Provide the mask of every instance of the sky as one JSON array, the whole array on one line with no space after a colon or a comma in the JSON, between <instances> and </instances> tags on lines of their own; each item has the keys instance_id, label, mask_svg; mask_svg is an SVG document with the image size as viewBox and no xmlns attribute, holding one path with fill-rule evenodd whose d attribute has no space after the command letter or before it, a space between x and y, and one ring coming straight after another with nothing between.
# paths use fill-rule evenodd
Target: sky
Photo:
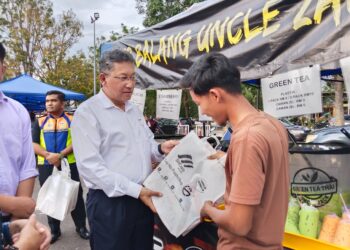
<instances>
[{"instance_id":1,"label":"sky","mask_svg":"<svg viewBox=\"0 0 350 250\"><path fill-rule=\"evenodd\" d=\"M121 23L123 23L130 27L132 26L139 27L140 30L143 29L143 17L137 13L135 0L53 0L54 15L56 16L67 10L72 9L77 16L77 17L83 24L83 37L79 40L77 44L72 47L70 52L74 54L76 52L80 50L87 53L89 46L93 46L93 25L90 17L96 12L100 13L100 17L95 24L96 37L100 37L102 35L109 37L110 31L121 31Z\"/></svg>"}]
</instances>

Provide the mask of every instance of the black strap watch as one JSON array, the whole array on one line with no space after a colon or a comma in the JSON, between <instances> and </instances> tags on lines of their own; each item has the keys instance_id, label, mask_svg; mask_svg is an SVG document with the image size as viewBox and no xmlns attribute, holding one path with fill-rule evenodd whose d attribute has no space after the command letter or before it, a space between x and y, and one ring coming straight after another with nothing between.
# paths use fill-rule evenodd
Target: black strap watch
<instances>
[{"instance_id":1,"label":"black strap watch","mask_svg":"<svg viewBox=\"0 0 350 250\"><path fill-rule=\"evenodd\" d=\"M165 154L161 148L161 144L158 144L158 152L162 155L164 155Z\"/></svg>"}]
</instances>

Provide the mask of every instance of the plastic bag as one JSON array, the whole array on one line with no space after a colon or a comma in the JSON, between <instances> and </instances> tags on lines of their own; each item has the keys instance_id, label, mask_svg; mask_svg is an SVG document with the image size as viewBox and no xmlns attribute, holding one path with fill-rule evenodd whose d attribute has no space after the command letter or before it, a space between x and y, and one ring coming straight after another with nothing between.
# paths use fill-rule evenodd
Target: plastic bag
<instances>
[{"instance_id":1,"label":"plastic bag","mask_svg":"<svg viewBox=\"0 0 350 250\"><path fill-rule=\"evenodd\" d=\"M52 175L46 180L44 184L39 191L36 205L36 209L45 214L58 220L63 221L66 215L75 209L78 194L79 190L79 182L72 180L70 176L70 168L67 159L63 158L61 162L61 171L54 167Z\"/></svg>"},{"instance_id":2,"label":"plastic bag","mask_svg":"<svg viewBox=\"0 0 350 250\"><path fill-rule=\"evenodd\" d=\"M153 197L152 199L155 207L160 218L171 234L177 237L188 232L198 224L200 223L200 211L205 201L209 200L215 201L222 197L224 193L226 184L224 166L220 160L208 160L207 157L216 152L207 141L201 141L195 133L191 132L185 137L180 142L160 164L152 174L148 177L144 183L146 187L163 193L163 197Z\"/></svg>"}]
</instances>

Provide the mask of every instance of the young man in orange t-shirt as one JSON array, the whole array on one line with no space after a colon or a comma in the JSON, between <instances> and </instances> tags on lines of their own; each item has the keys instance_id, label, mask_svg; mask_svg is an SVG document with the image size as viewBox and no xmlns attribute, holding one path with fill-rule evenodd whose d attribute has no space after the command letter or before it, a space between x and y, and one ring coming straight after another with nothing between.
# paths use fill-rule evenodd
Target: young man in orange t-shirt
<instances>
[{"instance_id":1,"label":"young man in orange t-shirt","mask_svg":"<svg viewBox=\"0 0 350 250\"><path fill-rule=\"evenodd\" d=\"M228 120L234 128L226 161L226 175L225 210L218 210L210 200L206 202L201 211L201 216L211 218L219 227L218 232L219 236L218 249L222 250L245 249L257 250L262 249L282 249L282 240L288 204L289 171L288 166L288 139L286 130L278 120L266 114L255 109L241 93L240 80L240 74L237 68L224 56L218 52L202 56L189 70L181 81L182 86L190 89L190 93L195 103L200 106L203 113L210 116L220 125L225 125Z\"/></svg>"}]
</instances>

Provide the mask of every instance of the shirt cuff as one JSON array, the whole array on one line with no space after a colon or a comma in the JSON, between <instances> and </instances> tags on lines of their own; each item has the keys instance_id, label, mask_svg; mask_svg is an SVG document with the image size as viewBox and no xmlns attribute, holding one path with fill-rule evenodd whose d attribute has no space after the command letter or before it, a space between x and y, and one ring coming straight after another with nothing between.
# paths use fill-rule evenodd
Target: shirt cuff
<instances>
[{"instance_id":1,"label":"shirt cuff","mask_svg":"<svg viewBox=\"0 0 350 250\"><path fill-rule=\"evenodd\" d=\"M155 161L160 162L166 157L165 154L161 154L158 149L158 145L157 143L154 149L153 147L153 151L154 159Z\"/></svg>"},{"instance_id":2,"label":"shirt cuff","mask_svg":"<svg viewBox=\"0 0 350 250\"><path fill-rule=\"evenodd\" d=\"M133 182L129 182L129 185L127 189L127 195L128 195L134 198L138 199L142 188L142 186Z\"/></svg>"}]
</instances>

